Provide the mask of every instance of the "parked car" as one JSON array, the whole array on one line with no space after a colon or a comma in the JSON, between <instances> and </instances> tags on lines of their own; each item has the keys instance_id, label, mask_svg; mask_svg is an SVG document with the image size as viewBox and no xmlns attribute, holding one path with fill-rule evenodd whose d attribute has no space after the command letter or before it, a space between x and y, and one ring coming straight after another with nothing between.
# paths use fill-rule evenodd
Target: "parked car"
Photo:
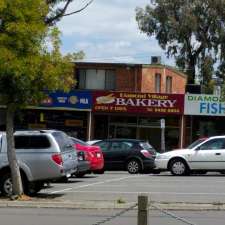
<instances>
[{"instance_id":1,"label":"parked car","mask_svg":"<svg viewBox=\"0 0 225 225\"><path fill-rule=\"evenodd\" d=\"M45 182L49 182L64 177L68 177L77 170L77 155L68 136L64 132L53 130L43 130L39 131L18 131L14 133L16 154L21 173L22 182L25 194L32 195L41 190ZM11 177L7 154L7 141L5 132L1 132L0 135L0 190L3 195L10 195L12 192L12 186Z\"/></svg>"},{"instance_id":2,"label":"parked car","mask_svg":"<svg viewBox=\"0 0 225 225\"><path fill-rule=\"evenodd\" d=\"M94 145L90 145L83 141L79 139L71 137L71 139L73 142L77 150L86 152L86 161L87 159L90 163L90 171L96 173L103 173L104 171L102 170L104 166L104 160L101 148L98 146Z\"/></svg>"},{"instance_id":3,"label":"parked car","mask_svg":"<svg viewBox=\"0 0 225 225\"><path fill-rule=\"evenodd\" d=\"M93 145L98 142L102 140L92 140L85 142L89 145Z\"/></svg>"},{"instance_id":4,"label":"parked car","mask_svg":"<svg viewBox=\"0 0 225 225\"><path fill-rule=\"evenodd\" d=\"M87 152L86 152L82 150L75 150L77 151L78 161L78 166L77 171L73 174L72 175L77 177L80 178L84 177L85 175L85 174L89 173L90 169L90 162L86 159L88 158L87 156Z\"/></svg>"},{"instance_id":5,"label":"parked car","mask_svg":"<svg viewBox=\"0 0 225 225\"><path fill-rule=\"evenodd\" d=\"M109 139L100 141L94 143L101 147L105 161L104 170L127 170L129 173L134 174L146 171L150 172L155 166L154 161L156 154L155 149L147 142L142 140L132 139Z\"/></svg>"},{"instance_id":6,"label":"parked car","mask_svg":"<svg viewBox=\"0 0 225 225\"><path fill-rule=\"evenodd\" d=\"M214 136L212 137L206 138L199 140L195 142L185 149L181 149L168 152L162 154L158 154L155 161L157 169L164 170L168 170L174 175L187 175L193 172L200 171L200 173L211 171L219 171L224 173L225 169L225 136Z\"/></svg>"}]
</instances>

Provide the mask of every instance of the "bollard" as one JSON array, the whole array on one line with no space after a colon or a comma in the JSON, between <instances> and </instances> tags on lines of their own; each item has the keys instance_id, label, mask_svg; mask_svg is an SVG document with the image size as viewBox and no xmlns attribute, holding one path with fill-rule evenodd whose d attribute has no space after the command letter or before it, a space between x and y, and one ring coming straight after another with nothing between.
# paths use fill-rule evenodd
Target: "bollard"
<instances>
[{"instance_id":1,"label":"bollard","mask_svg":"<svg viewBox=\"0 0 225 225\"><path fill-rule=\"evenodd\" d=\"M141 195L139 196L138 197L138 225L148 225L149 221L149 217L148 202L148 196L146 195Z\"/></svg>"}]
</instances>

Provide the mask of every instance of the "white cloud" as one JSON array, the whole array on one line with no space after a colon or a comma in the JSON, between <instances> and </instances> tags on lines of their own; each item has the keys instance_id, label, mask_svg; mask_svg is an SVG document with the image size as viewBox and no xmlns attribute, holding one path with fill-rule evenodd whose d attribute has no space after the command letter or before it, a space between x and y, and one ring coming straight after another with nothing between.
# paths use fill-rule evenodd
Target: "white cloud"
<instances>
[{"instance_id":1,"label":"white cloud","mask_svg":"<svg viewBox=\"0 0 225 225\"><path fill-rule=\"evenodd\" d=\"M59 23L59 27L63 34L63 43L62 50L65 52L73 52L83 50L86 54L87 59L93 59L101 61L106 60L116 60L139 61L145 63L150 62L150 57L153 55L162 55L163 53L162 49L158 46L157 42L152 36L151 38L139 31L135 17L135 8L138 6L143 7L151 2L148 0L130 0L126 1L122 0L95 0L90 6L80 13L65 18ZM74 4L80 1L76 1L71 5L70 12L83 6L82 5ZM83 1L79 0L85 4L88 0Z\"/></svg>"}]
</instances>

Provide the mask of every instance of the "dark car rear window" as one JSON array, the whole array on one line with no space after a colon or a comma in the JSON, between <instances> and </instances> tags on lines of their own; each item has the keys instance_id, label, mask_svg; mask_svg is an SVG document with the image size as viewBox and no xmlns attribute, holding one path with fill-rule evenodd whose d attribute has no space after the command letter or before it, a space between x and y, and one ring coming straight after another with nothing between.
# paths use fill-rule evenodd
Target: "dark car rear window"
<instances>
[{"instance_id":1,"label":"dark car rear window","mask_svg":"<svg viewBox=\"0 0 225 225\"><path fill-rule=\"evenodd\" d=\"M48 139L45 135L19 135L14 137L15 143L15 148L18 149L40 149L49 148L51 145Z\"/></svg>"},{"instance_id":2,"label":"dark car rear window","mask_svg":"<svg viewBox=\"0 0 225 225\"><path fill-rule=\"evenodd\" d=\"M154 148L147 142L140 142L139 144L143 149L148 150L154 150Z\"/></svg>"},{"instance_id":3,"label":"dark car rear window","mask_svg":"<svg viewBox=\"0 0 225 225\"><path fill-rule=\"evenodd\" d=\"M65 133L61 132L53 132L52 134L59 146L62 152L67 151L68 149L68 147L72 147L73 143L69 137L69 135L68 137Z\"/></svg>"}]
</instances>

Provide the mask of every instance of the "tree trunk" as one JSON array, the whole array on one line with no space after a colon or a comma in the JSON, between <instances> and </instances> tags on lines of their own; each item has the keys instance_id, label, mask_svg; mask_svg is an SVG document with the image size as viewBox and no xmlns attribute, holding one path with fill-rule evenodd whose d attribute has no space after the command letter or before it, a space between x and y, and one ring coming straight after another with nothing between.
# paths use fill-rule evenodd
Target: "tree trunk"
<instances>
[{"instance_id":1,"label":"tree trunk","mask_svg":"<svg viewBox=\"0 0 225 225\"><path fill-rule=\"evenodd\" d=\"M13 137L14 131L14 108L12 104L10 104L7 106L6 117L6 125L7 145L7 154L10 167L11 171L12 185L12 194L15 195L19 196L23 194L22 180L21 179L20 170L16 156L14 140L14 135Z\"/></svg>"},{"instance_id":2,"label":"tree trunk","mask_svg":"<svg viewBox=\"0 0 225 225\"><path fill-rule=\"evenodd\" d=\"M196 59L193 57L192 56L189 60L188 64L188 68L187 72L188 76L188 84L194 84L195 82L195 77L196 73L195 75L196 71L195 69L196 63Z\"/></svg>"}]
</instances>

